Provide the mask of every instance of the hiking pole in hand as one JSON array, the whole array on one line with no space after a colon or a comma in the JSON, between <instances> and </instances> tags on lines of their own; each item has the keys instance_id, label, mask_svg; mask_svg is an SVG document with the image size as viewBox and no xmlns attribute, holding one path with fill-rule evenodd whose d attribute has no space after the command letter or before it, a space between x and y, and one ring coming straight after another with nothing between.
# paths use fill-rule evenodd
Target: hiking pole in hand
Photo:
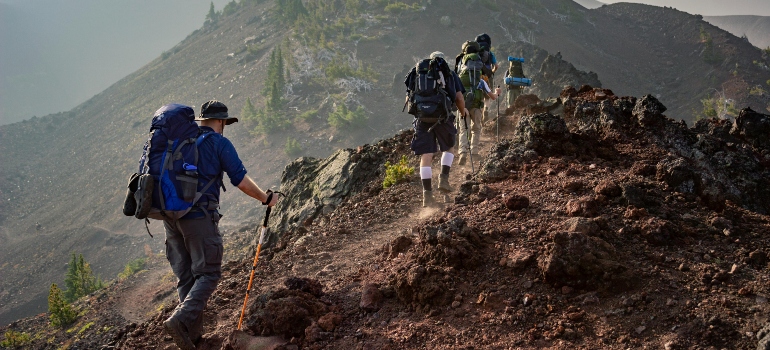
<instances>
[{"instance_id":1,"label":"hiking pole in hand","mask_svg":"<svg viewBox=\"0 0 770 350\"><path fill-rule=\"evenodd\" d=\"M472 174L475 174L475 170L473 162L471 146L471 137L470 133L468 129L467 116L463 116L464 127L465 129L468 142L468 148L469 160L471 164L472 170Z\"/></svg>"},{"instance_id":2,"label":"hiking pole in hand","mask_svg":"<svg viewBox=\"0 0 770 350\"><path fill-rule=\"evenodd\" d=\"M237 330L241 329L246 306L252 286L253 281L255 272L258 262L259 255L261 250L261 245L263 244L265 236L267 232L267 225L268 221L271 211L272 207L268 206L266 210L260 235L253 264L242 310L238 324ZM268 196L267 200L262 205L268 205L272 199L272 196L275 194L283 196L283 193L279 192L274 192L271 190L267 191Z\"/></svg>"},{"instance_id":3,"label":"hiking pole in hand","mask_svg":"<svg viewBox=\"0 0 770 350\"><path fill-rule=\"evenodd\" d=\"M500 96L497 96L497 108L496 127L496 137L498 143L499 141L499 126L500 108L499 110L500 104ZM497 86L498 89L500 89L500 86Z\"/></svg>"}]
</instances>

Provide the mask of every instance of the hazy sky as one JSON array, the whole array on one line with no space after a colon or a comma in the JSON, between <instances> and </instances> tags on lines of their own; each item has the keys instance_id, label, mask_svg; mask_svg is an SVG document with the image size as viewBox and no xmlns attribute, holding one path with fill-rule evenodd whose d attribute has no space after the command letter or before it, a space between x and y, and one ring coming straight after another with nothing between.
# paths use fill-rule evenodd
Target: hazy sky
<instances>
[{"instance_id":1,"label":"hazy sky","mask_svg":"<svg viewBox=\"0 0 770 350\"><path fill-rule=\"evenodd\" d=\"M770 16L770 0L626 0L622 1L612 0L600 0L601 2L609 4L621 2L626 2L641 3L658 6L665 6L672 7L685 12L707 16L736 15L749 15Z\"/></svg>"},{"instance_id":2,"label":"hazy sky","mask_svg":"<svg viewBox=\"0 0 770 350\"><path fill-rule=\"evenodd\" d=\"M0 0L0 125L57 112L68 111L156 58L202 26L212 0ZM220 11L229 0L213 0L216 10Z\"/></svg>"}]
</instances>

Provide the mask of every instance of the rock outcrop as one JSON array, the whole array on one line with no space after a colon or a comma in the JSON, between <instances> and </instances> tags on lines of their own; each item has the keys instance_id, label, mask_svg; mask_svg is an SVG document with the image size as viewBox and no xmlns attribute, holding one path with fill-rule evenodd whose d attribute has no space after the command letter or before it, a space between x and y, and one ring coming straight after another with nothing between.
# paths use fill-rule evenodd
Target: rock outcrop
<instances>
[{"instance_id":1,"label":"rock outcrop","mask_svg":"<svg viewBox=\"0 0 770 350\"><path fill-rule=\"evenodd\" d=\"M406 130L389 139L382 140L374 145L366 145L353 149L341 149L325 159L306 157L299 158L286 166L283 172L280 191L286 195L273 209L273 217L270 221L271 235L266 239L268 247L277 242L281 232L294 230L308 225L317 218L330 213L345 200L364 189L371 179L381 176L384 172L384 164L390 155L396 152L403 152L411 138L412 130Z\"/></svg>"},{"instance_id":2,"label":"rock outcrop","mask_svg":"<svg viewBox=\"0 0 770 350\"><path fill-rule=\"evenodd\" d=\"M524 116L519 120L512 138L496 144L482 164L478 177L482 181L489 182L507 178L525 164L555 155L563 155L576 157L613 159L613 148L631 138L642 138L665 153L653 160L657 163L633 164L632 173L644 176L654 176L655 180L678 193L696 195L705 205L717 210L724 208L725 199L739 203L747 209L765 214L770 212L770 144L766 135L770 134L770 117L745 108L732 124L723 120L701 120L692 128L688 128L685 123L674 121L663 114L667 109L655 97L648 95L641 98L615 96L610 90L584 86L579 89L570 87L563 90L560 98L564 108L563 115L555 116L548 113ZM629 205L645 206L644 197L636 185L616 184L623 190L623 196Z\"/></svg>"}]
</instances>

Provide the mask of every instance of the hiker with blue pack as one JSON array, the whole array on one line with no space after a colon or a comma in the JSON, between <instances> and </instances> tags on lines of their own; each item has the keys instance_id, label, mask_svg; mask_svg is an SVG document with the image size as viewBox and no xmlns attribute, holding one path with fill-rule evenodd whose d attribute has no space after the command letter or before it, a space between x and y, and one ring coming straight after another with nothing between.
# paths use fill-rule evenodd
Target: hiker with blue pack
<instances>
[{"instance_id":1,"label":"hiker with blue pack","mask_svg":"<svg viewBox=\"0 0 770 350\"><path fill-rule=\"evenodd\" d=\"M522 94L525 87L531 86L531 80L525 77L522 65L525 61L524 58L509 56L508 58L509 64L509 68L506 72L504 80L507 88L506 95L506 100L508 108L512 108L516 99Z\"/></svg>"},{"instance_id":2,"label":"hiker with blue pack","mask_svg":"<svg viewBox=\"0 0 770 350\"><path fill-rule=\"evenodd\" d=\"M495 84L495 74L499 66L495 54L490 50L492 49L491 38L487 33L483 33L476 36L475 41L479 46L478 54L488 71L487 78L487 82L489 86L499 86L499 84ZM489 104L485 104L483 110L483 122L490 120L489 115Z\"/></svg>"},{"instance_id":3,"label":"hiker with blue pack","mask_svg":"<svg viewBox=\"0 0 770 350\"><path fill-rule=\"evenodd\" d=\"M218 229L220 188L224 190L223 174L227 173L231 184L246 194L269 206L275 205L278 199L271 191L263 192L249 176L233 145L223 134L224 127L238 121L236 117L229 117L227 108L222 102L211 100L202 105L200 115L196 118L193 108L179 104L168 104L156 111L140 163L139 172L130 177L127 196L123 209L125 215L132 215L147 222L147 218L163 220L166 236L166 256L178 281L177 288L180 303L169 318L164 321L164 328L182 350L195 349L195 344L202 337L203 311L220 278L223 249L222 237Z\"/></svg>"}]
</instances>

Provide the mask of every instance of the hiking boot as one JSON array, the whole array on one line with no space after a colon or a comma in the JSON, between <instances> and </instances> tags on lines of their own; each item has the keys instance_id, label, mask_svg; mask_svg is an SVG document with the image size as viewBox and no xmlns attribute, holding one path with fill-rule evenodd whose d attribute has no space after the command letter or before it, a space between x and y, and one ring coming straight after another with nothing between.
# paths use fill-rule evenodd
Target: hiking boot
<instances>
[{"instance_id":1,"label":"hiking boot","mask_svg":"<svg viewBox=\"0 0 770 350\"><path fill-rule=\"evenodd\" d=\"M191 340L185 326L178 320L172 316L163 322L163 326L166 331L173 339L176 345L182 350L196 350L195 346Z\"/></svg>"},{"instance_id":2,"label":"hiking boot","mask_svg":"<svg viewBox=\"0 0 770 350\"><path fill-rule=\"evenodd\" d=\"M462 153L460 155L459 153L458 164L459 165L465 165L466 161L466 154Z\"/></svg>"},{"instance_id":3,"label":"hiking boot","mask_svg":"<svg viewBox=\"0 0 770 350\"><path fill-rule=\"evenodd\" d=\"M423 190L423 207L432 207L436 206L436 202L433 196L433 192L429 190Z\"/></svg>"},{"instance_id":4,"label":"hiking boot","mask_svg":"<svg viewBox=\"0 0 770 350\"><path fill-rule=\"evenodd\" d=\"M440 173L438 186L439 190L443 193L447 193L452 192L455 190L450 186L449 181L449 174L441 174Z\"/></svg>"},{"instance_id":5,"label":"hiking boot","mask_svg":"<svg viewBox=\"0 0 770 350\"><path fill-rule=\"evenodd\" d=\"M194 344L198 344L203 334L203 314L202 312L189 328L189 337Z\"/></svg>"}]
</instances>

